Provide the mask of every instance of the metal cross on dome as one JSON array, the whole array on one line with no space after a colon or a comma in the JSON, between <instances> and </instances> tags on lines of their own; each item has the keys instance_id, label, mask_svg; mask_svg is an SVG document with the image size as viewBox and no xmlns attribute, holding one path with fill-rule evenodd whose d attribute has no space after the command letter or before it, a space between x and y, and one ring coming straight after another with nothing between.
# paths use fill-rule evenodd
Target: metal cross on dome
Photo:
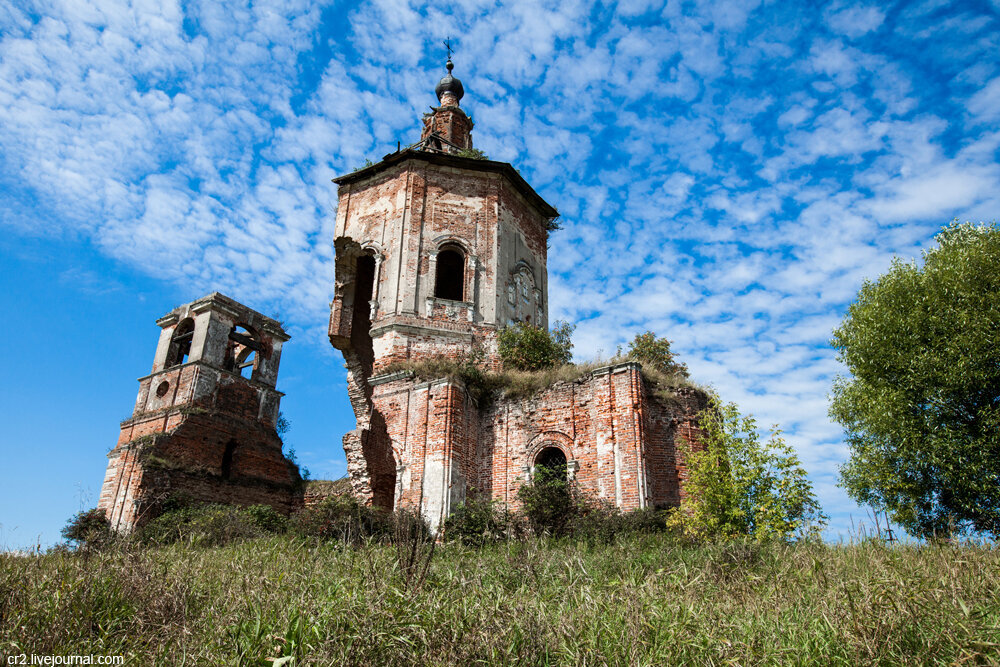
<instances>
[{"instance_id":1,"label":"metal cross on dome","mask_svg":"<svg viewBox=\"0 0 1000 667\"><path fill-rule=\"evenodd\" d=\"M450 60L453 52L453 48L450 43L450 37L443 42L446 47L448 55L448 60Z\"/></svg>"}]
</instances>

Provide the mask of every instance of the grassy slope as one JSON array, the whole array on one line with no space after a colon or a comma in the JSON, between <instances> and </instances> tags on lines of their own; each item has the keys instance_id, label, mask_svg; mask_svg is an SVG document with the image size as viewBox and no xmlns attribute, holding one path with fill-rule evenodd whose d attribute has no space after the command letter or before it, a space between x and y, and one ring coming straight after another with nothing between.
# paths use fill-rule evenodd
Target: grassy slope
<instances>
[{"instance_id":1,"label":"grassy slope","mask_svg":"<svg viewBox=\"0 0 1000 667\"><path fill-rule=\"evenodd\" d=\"M291 653L305 659L292 664L526 663L657 664L862 663L987 662L1000 661L1000 559L996 550L972 547L883 547L875 543L850 546L683 546L665 536L634 537L610 546L538 541L495 546L477 552L454 544L438 547L427 579L419 590L405 591L390 546L346 547L336 544L312 545L288 538L257 540L214 549L185 547L29 557L0 556L0 654L127 654L134 664L270 664L261 659Z\"/></svg>"}]
</instances>

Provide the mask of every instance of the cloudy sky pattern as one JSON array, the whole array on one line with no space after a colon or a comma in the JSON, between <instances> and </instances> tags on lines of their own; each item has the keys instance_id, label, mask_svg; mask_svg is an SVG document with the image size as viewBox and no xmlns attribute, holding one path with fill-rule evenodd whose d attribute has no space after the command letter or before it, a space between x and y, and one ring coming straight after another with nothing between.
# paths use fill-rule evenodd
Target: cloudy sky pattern
<instances>
[{"instance_id":1,"label":"cloudy sky pattern","mask_svg":"<svg viewBox=\"0 0 1000 667\"><path fill-rule=\"evenodd\" d=\"M863 514L836 486L837 466L847 455L840 428L827 418L829 385L840 368L827 341L863 282L884 272L893 256L915 257L950 219L993 220L1000 209L998 7L985 2L848 3L658 2L506 4L460 0L428 6L393 0L363 4L288 2L4 2L0 10L0 215L5 235L23 239L51 238L94 246L116 266L146 272L189 298L220 290L267 312L280 311L300 344L330 356L324 328L332 287L332 242L336 190L329 180L414 141L443 69L443 37L453 38L457 74L466 86L465 108L475 120L474 142L493 159L510 161L563 216L550 248L550 317L574 321L577 359L610 356L636 333L649 329L669 338L695 378L756 415L761 425L780 424L802 458L839 535ZM341 451L321 455L342 462Z\"/></svg>"}]
</instances>

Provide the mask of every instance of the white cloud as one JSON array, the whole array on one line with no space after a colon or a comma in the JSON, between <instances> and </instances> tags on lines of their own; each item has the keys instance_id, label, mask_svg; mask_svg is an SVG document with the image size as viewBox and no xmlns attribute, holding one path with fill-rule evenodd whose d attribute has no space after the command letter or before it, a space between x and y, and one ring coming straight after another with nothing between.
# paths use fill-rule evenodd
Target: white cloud
<instances>
[{"instance_id":1,"label":"white cloud","mask_svg":"<svg viewBox=\"0 0 1000 667\"><path fill-rule=\"evenodd\" d=\"M976 116L978 121L983 122L994 120L1000 116L1000 77L996 77L984 85L982 89L977 92L968 100L967 107L970 113Z\"/></svg>"},{"instance_id":2,"label":"white cloud","mask_svg":"<svg viewBox=\"0 0 1000 667\"><path fill-rule=\"evenodd\" d=\"M851 39L856 39L876 29L881 26L885 18L884 10L874 6L861 6L848 7L827 13L826 20L833 30Z\"/></svg>"},{"instance_id":3,"label":"white cloud","mask_svg":"<svg viewBox=\"0 0 1000 667\"><path fill-rule=\"evenodd\" d=\"M995 193L1000 185L1000 168L996 165L963 165L949 161L920 173L892 179L881 189L880 195L866 204L875 217L883 221L918 220L935 220L943 222L959 214L985 196Z\"/></svg>"},{"instance_id":4,"label":"white cloud","mask_svg":"<svg viewBox=\"0 0 1000 667\"><path fill-rule=\"evenodd\" d=\"M474 0L438 5L386 0L346 10L301 1L242 4L172 2L146 5L72 2L51 5L37 21L12 5L0 10L0 181L6 190L2 223L18 235L32 233L24 201L39 199L50 222L40 232L85 236L117 258L198 292L216 288L284 312L298 336L320 344L332 277L332 177L415 139L441 68L441 33L457 36L456 72L467 85L463 106L476 116L475 145L514 165L565 214L550 253L550 317L578 319L577 357L611 353L638 331L652 329L669 338L697 378L759 414L760 422L785 424L827 504L844 503L832 465L844 457L839 431L826 416L826 395L836 364L825 342L864 278L883 272L894 254L915 255L940 223L964 212L995 219L1000 197L995 121L1000 85L987 55L995 51L996 18L940 3L905 9L888 23L877 5L838 3L821 14L805 6L746 3L627 3L611 14L585 2L504 5ZM929 48L922 33L939 23L942 34L963 36Z\"/></svg>"}]
</instances>

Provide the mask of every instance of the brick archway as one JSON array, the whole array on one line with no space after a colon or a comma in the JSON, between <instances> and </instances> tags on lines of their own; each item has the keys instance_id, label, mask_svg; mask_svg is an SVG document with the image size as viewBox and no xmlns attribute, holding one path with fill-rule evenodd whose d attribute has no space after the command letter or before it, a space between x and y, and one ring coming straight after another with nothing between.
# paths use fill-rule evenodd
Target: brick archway
<instances>
[{"instance_id":1,"label":"brick archway","mask_svg":"<svg viewBox=\"0 0 1000 667\"><path fill-rule=\"evenodd\" d=\"M527 448L526 466L529 476L534 470L538 457L544 450L553 448L562 452L566 459L567 474L570 480L574 479L579 466L575 456L573 439L564 433L557 431L545 431L532 438Z\"/></svg>"},{"instance_id":2,"label":"brick archway","mask_svg":"<svg viewBox=\"0 0 1000 667\"><path fill-rule=\"evenodd\" d=\"M536 435L529 443L527 449L527 460L533 465L534 460L543 449L547 447L555 447L561 449L566 456L568 462L575 459L574 452L574 443L572 438L562 432L556 431L545 431Z\"/></svg>"}]
</instances>

